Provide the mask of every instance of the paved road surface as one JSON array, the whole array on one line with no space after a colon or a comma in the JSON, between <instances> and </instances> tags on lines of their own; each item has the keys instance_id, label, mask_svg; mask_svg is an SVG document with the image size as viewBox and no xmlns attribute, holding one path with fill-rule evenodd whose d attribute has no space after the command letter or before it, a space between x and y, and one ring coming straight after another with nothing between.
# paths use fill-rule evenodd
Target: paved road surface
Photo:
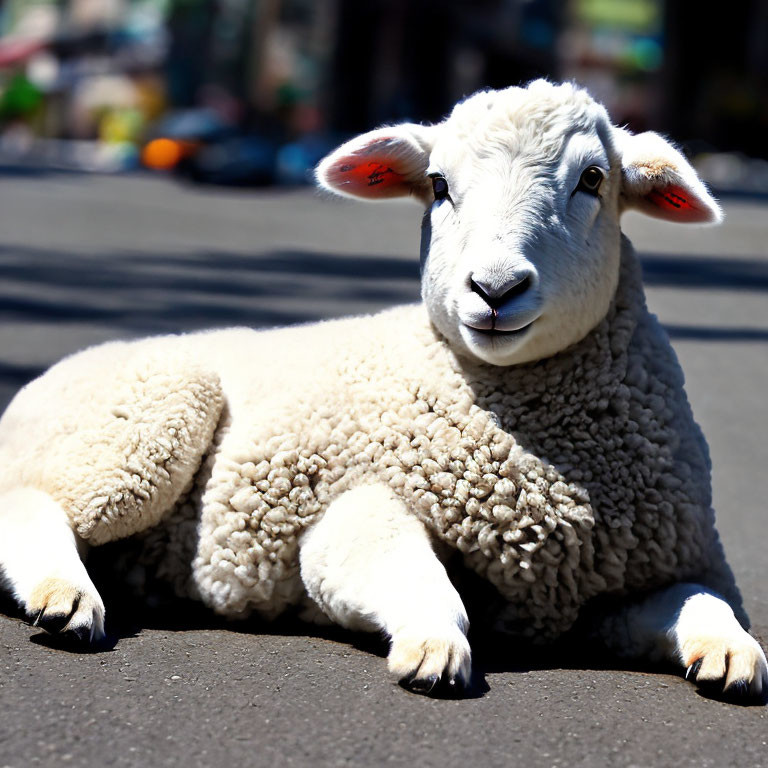
<instances>
[{"instance_id":1,"label":"paved road surface","mask_svg":"<svg viewBox=\"0 0 768 768\"><path fill-rule=\"evenodd\" d=\"M574 766L768 766L768 718L764 707L741 708L710 700L675 675L610 669L592 660L536 659L512 649L481 650L475 655L487 689L472 700L435 701L408 694L386 679L383 645L345 634L322 636L313 630L228 627L193 614L177 617L140 614L120 627L121 639L112 651L86 655L48 646L43 634L21 622L8 604L0 616L0 767L83 765L126 766L261 765ZM366 311L417 298L418 209L399 203L376 206L330 201L308 192L242 193L179 187L161 180L44 175L0 181L0 407L28 379L65 353L110 338L232 324L272 325ZM765 555L768 407L768 205L727 204L727 225L709 230L679 228L629 216L624 227L644 254L650 304L669 328L688 378L689 395L713 448L715 497L722 535L758 635L768 642L768 571ZM109 615L120 615L120 601L113 597Z\"/></svg>"}]
</instances>

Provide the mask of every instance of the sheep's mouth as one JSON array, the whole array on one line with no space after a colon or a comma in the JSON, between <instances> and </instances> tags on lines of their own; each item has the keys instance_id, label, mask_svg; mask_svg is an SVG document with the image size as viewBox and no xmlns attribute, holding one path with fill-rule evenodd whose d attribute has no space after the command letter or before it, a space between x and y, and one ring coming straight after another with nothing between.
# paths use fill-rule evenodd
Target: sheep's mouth
<instances>
[{"instance_id":1,"label":"sheep's mouth","mask_svg":"<svg viewBox=\"0 0 768 768\"><path fill-rule=\"evenodd\" d=\"M496 328L482 329L466 324L466 327L472 332L484 337L492 339L515 339L520 337L526 333L532 326L534 322L533 321L517 329L511 330L501 330Z\"/></svg>"},{"instance_id":2,"label":"sheep's mouth","mask_svg":"<svg viewBox=\"0 0 768 768\"><path fill-rule=\"evenodd\" d=\"M469 334L476 344L487 344L493 341L496 345L509 344L529 333L531 327L543 314L543 303L537 291L527 291L525 295L498 306L486 303L476 292L464 292L457 301L457 315L463 326L462 333Z\"/></svg>"}]
</instances>

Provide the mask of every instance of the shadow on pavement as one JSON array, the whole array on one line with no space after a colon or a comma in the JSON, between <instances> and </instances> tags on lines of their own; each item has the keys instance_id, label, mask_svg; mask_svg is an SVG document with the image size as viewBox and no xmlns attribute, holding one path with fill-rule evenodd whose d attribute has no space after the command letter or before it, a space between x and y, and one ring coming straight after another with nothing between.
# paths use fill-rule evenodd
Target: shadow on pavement
<instances>
[{"instance_id":1,"label":"shadow on pavement","mask_svg":"<svg viewBox=\"0 0 768 768\"><path fill-rule=\"evenodd\" d=\"M648 286L666 286L680 288L705 288L731 290L768 291L768 261L764 258L754 258L710 257L706 258L682 257L669 254L654 254L641 256L644 281Z\"/></svg>"},{"instance_id":2,"label":"shadow on pavement","mask_svg":"<svg viewBox=\"0 0 768 768\"><path fill-rule=\"evenodd\" d=\"M38 366L20 365L14 365L0 360L0 382L20 387L42 373L44 369Z\"/></svg>"},{"instance_id":3,"label":"shadow on pavement","mask_svg":"<svg viewBox=\"0 0 768 768\"><path fill-rule=\"evenodd\" d=\"M318 253L282 251L250 255L222 252L198 252L154 255L124 252L106 255L81 255L45 249L0 248L4 280L0 290L0 322L15 322L27 320L88 321L104 322L127 334L144 334L180 331L237 324L261 327L312 321L338 314L349 303L370 305L370 310L418 299L418 260L389 257L358 257ZM284 306L270 306L283 300Z\"/></svg>"},{"instance_id":4,"label":"shadow on pavement","mask_svg":"<svg viewBox=\"0 0 768 768\"><path fill-rule=\"evenodd\" d=\"M717 342L768 342L768 329L741 327L721 327L687 326L672 324L664 324L665 329L672 340L710 341Z\"/></svg>"},{"instance_id":5,"label":"shadow on pavement","mask_svg":"<svg viewBox=\"0 0 768 768\"><path fill-rule=\"evenodd\" d=\"M83 325L103 327L106 338L124 338L229 326L274 327L378 310L420 298L418 259L379 255L358 256L297 250L280 250L249 254L217 250L149 254L145 252L79 253L51 248L0 246L0 323L12 328L15 324L50 325L76 336ZM746 291L768 291L768 261L760 258L699 258L652 254L642 258L645 281L649 286ZM665 326L672 339L713 342L768 342L768 328L682 325ZM30 365L0 359L0 406L7 402L16 390L41 373L47 365Z\"/></svg>"}]
</instances>

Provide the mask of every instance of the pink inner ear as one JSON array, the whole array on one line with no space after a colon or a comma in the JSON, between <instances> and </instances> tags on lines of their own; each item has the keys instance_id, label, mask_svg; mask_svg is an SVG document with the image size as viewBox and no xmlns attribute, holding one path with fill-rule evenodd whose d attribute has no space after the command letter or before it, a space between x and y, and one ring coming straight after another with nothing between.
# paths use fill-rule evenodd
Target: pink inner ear
<instances>
[{"instance_id":1,"label":"pink inner ear","mask_svg":"<svg viewBox=\"0 0 768 768\"><path fill-rule=\"evenodd\" d=\"M354 154L341 159L334 166L332 172L335 183L343 190L360 197L368 197L372 198L394 196L407 194L409 188L405 176L394 169L385 162L377 160L364 160Z\"/></svg>"},{"instance_id":2,"label":"pink inner ear","mask_svg":"<svg viewBox=\"0 0 768 768\"><path fill-rule=\"evenodd\" d=\"M660 208L673 214L678 212L684 217L691 212L698 211L698 208L690 202L686 191L680 187L671 185L660 189L654 189L645 196L648 201Z\"/></svg>"},{"instance_id":3,"label":"pink inner ear","mask_svg":"<svg viewBox=\"0 0 768 768\"><path fill-rule=\"evenodd\" d=\"M646 212L660 218L681 223L705 223L718 220L716 209L712 209L707 203L696 196L690 189L677 185L668 185L651 190L643 199L647 205Z\"/></svg>"},{"instance_id":4,"label":"pink inner ear","mask_svg":"<svg viewBox=\"0 0 768 768\"><path fill-rule=\"evenodd\" d=\"M403 182L403 175L397 172L387 165L375 161L359 163L347 162L338 167L339 177L359 186L376 187L383 189L394 186L400 186Z\"/></svg>"}]
</instances>

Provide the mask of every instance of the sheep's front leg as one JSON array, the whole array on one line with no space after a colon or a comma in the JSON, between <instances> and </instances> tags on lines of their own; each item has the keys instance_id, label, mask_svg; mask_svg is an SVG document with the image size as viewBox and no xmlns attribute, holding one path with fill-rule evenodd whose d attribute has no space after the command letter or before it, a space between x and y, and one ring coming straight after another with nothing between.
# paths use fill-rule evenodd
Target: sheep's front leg
<instances>
[{"instance_id":1,"label":"sheep's front leg","mask_svg":"<svg viewBox=\"0 0 768 768\"><path fill-rule=\"evenodd\" d=\"M80 558L79 548L82 544L73 531L71 523L62 507L45 493L31 488L21 488L0 495L0 575L34 624L53 634L67 632L84 641L99 641L104 635L104 605Z\"/></svg>"},{"instance_id":2,"label":"sheep's front leg","mask_svg":"<svg viewBox=\"0 0 768 768\"><path fill-rule=\"evenodd\" d=\"M657 591L642 601L625 607L603 620L600 630L606 643L621 655L658 661L666 660L680 666L688 678L698 683L715 687L729 698L760 699L768 695L768 668L765 655L758 642L743 629L727 602L715 593L698 584L682 583Z\"/></svg>"},{"instance_id":3,"label":"sheep's front leg","mask_svg":"<svg viewBox=\"0 0 768 768\"><path fill-rule=\"evenodd\" d=\"M425 527L385 485L373 485L348 491L330 505L323 517L304 534L300 543L301 575L309 595L332 620L347 628L370 631L384 630L392 640L388 663L390 671L416 692L429 693L442 681L449 686L468 685L471 668L471 654L466 635L468 620L460 598L433 550Z\"/></svg>"}]
</instances>

